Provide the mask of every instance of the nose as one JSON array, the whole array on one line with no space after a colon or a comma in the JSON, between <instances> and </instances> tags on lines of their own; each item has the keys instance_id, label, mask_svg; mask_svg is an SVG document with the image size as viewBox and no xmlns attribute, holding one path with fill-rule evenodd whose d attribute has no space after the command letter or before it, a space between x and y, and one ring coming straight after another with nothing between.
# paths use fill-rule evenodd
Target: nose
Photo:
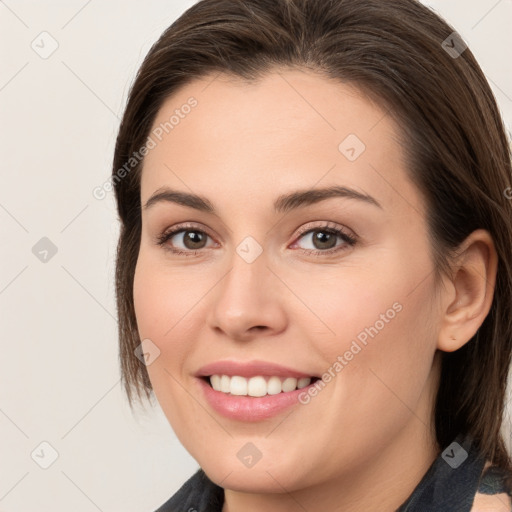
<instances>
[{"instance_id":1,"label":"nose","mask_svg":"<svg viewBox=\"0 0 512 512\"><path fill-rule=\"evenodd\" d=\"M221 279L211 292L211 305L209 309L207 322L211 328L234 340L241 341L247 341L257 337L270 336L286 329L287 317L285 309L286 289L276 274L268 265L268 259L263 251L254 261L249 262L235 252L231 261L231 266L227 273Z\"/></svg>"}]
</instances>

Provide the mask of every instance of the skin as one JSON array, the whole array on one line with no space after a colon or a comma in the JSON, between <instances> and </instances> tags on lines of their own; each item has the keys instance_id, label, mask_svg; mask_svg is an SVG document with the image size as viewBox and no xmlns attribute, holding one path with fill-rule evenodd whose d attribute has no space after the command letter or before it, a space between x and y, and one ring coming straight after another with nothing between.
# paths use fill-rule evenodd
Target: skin
<instances>
[{"instance_id":1,"label":"skin","mask_svg":"<svg viewBox=\"0 0 512 512\"><path fill-rule=\"evenodd\" d=\"M153 125L163 123L193 95L199 104L146 156L141 179L141 205L163 186L204 196L216 207L216 215L169 202L160 202L143 209L141 243L134 281L135 310L141 339L150 338L161 354L147 367L154 392L179 440L214 482L225 488L224 512L320 510L341 511L395 510L411 493L440 451L435 441L431 412L438 383L440 350L457 350L473 336L490 309L496 271L496 252L487 232L476 231L466 240L452 274L436 286L426 224L426 206L420 191L408 178L397 126L387 112L354 88L299 69L274 69L256 84L243 83L225 75L211 76L190 83L164 102ZM306 406L299 404L268 420L249 423L228 419L216 413L202 397L195 374L202 365L222 359L271 361L319 376L347 351L359 333L379 320L396 302L403 307ZM274 213L272 204L280 194L331 185L347 186L374 197L383 208L355 199L335 197L282 214ZM338 253L313 255L311 250L326 251L308 235L298 235L299 227L321 230L325 222L358 236L354 247L337 238ZM209 235L196 256L174 255L168 247L191 251L181 232L161 247L155 240L163 231L186 221ZM351 162L337 148L348 134L356 134L367 149ZM249 265L235 250L246 236L254 237L264 251ZM251 441L263 455L257 464L247 469L237 457L238 450Z\"/></svg>"}]
</instances>

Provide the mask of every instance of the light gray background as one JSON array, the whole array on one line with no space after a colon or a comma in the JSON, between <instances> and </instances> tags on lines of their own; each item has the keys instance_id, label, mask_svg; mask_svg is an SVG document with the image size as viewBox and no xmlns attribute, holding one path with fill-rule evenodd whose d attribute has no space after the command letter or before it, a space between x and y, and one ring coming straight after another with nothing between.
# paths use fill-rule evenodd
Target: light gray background
<instances>
[{"instance_id":1,"label":"light gray background","mask_svg":"<svg viewBox=\"0 0 512 512\"><path fill-rule=\"evenodd\" d=\"M141 62L154 40L195 1L75 0L44 2L21 0L0 0L1 65L0 70L0 138L2 150L0 198L0 295L1 329L0 389L0 512L68 511L85 512L103 511L150 512L171 496L198 466L180 445L158 406L132 414L119 386L118 358L113 270L118 228L112 193L102 200L94 199L92 190L109 178L114 142L128 89ZM512 116L512 0L447 0L426 2L453 24L472 49L490 82L510 132ZM57 254L42 263L31 250L45 236L57 247ZM30 45L42 52L51 48L52 40L40 33L46 30L59 45L56 51L45 60ZM46 441L58 452L58 458L45 470L40 465L51 461L51 449L39 443ZM504 432L510 438L508 422Z\"/></svg>"}]
</instances>

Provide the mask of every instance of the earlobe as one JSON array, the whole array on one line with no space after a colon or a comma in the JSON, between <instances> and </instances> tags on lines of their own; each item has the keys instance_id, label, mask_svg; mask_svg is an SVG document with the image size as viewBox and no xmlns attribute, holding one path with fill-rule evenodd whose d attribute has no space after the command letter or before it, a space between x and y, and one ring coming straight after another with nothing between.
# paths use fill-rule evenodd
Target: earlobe
<instances>
[{"instance_id":1,"label":"earlobe","mask_svg":"<svg viewBox=\"0 0 512 512\"><path fill-rule=\"evenodd\" d=\"M447 303L443 306L441 324L438 338L437 349L447 352L452 352L460 348L470 340L476 333L488 314L491 307L495 285L498 259L492 238L486 230L479 229L469 235L460 247L449 287L451 291L450 296L446 293Z\"/></svg>"}]
</instances>

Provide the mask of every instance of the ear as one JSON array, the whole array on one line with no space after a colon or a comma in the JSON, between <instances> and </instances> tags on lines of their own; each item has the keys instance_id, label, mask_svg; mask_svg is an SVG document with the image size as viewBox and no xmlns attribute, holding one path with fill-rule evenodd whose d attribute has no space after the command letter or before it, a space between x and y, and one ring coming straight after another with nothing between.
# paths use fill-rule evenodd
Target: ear
<instances>
[{"instance_id":1,"label":"ear","mask_svg":"<svg viewBox=\"0 0 512 512\"><path fill-rule=\"evenodd\" d=\"M486 230L478 229L469 235L459 248L453 270L452 276L448 281L442 293L443 301L442 315L437 346L440 351L451 352L457 350L465 344L474 336L489 312L493 299L497 270L498 258L492 238Z\"/></svg>"}]
</instances>

